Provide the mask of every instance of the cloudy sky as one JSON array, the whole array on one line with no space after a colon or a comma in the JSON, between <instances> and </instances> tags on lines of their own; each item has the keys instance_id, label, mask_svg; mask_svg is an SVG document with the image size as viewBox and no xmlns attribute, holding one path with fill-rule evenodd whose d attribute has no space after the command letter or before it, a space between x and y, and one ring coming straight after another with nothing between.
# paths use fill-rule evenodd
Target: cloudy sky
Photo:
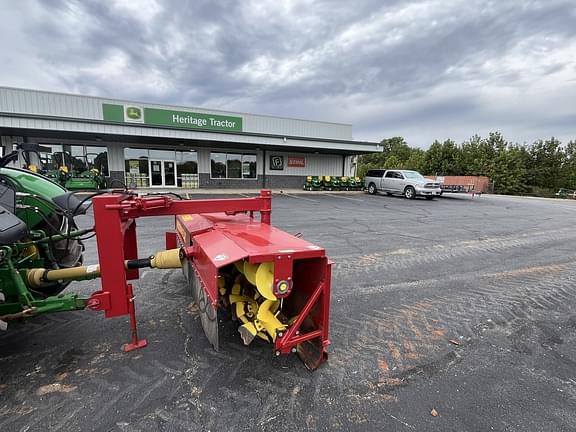
<instances>
[{"instance_id":1,"label":"cloudy sky","mask_svg":"<svg viewBox=\"0 0 576 432\"><path fill-rule=\"evenodd\" d=\"M376 141L393 136L404 136L411 145L427 148L434 139L452 138L462 142L473 134L499 130L510 140L522 143L554 135L564 141L576 138L576 0L507 1L447 0L402 1L366 0L345 1L313 0L106 0L2 0L0 85L77 93L109 97L349 123L353 125L354 139Z\"/></svg>"}]
</instances>

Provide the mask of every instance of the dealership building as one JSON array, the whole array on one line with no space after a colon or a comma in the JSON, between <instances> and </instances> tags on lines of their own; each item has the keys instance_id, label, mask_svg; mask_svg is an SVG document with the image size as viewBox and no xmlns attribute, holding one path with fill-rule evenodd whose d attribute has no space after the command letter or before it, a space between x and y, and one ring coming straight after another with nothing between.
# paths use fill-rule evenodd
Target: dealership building
<instances>
[{"instance_id":1,"label":"dealership building","mask_svg":"<svg viewBox=\"0 0 576 432\"><path fill-rule=\"evenodd\" d=\"M44 165L63 163L53 156L64 154L76 164L96 167L105 175L109 186L114 187L123 184L133 188L290 188L301 187L307 175L351 176L355 174L357 155L383 151L379 143L352 140L352 125L187 107L173 106L31 90L0 87L0 141L4 155L13 150L19 143L36 143L40 145Z\"/></svg>"}]
</instances>

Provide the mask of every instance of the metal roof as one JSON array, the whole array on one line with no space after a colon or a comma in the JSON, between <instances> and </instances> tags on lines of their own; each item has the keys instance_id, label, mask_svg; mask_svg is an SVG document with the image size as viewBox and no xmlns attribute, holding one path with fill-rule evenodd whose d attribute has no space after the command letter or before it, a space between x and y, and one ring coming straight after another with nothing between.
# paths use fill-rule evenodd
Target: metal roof
<instances>
[{"instance_id":1,"label":"metal roof","mask_svg":"<svg viewBox=\"0 0 576 432\"><path fill-rule=\"evenodd\" d=\"M321 151L331 150L348 153L365 153L383 151L380 143L356 141L352 139L352 125L267 116L216 110L143 103L87 96L56 93L43 91L0 87L0 133L8 135L49 133L76 134L104 137L115 136L125 140L129 137L158 138L244 144L292 149L303 148ZM233 130L184 126L172 123L170 116L177 117L182 116L228 119L241 125ZM169 119L163 122L157 121L153 124L135 123L125 115L130 106L144 110L144 118L160 114ZM116 113L120 117L111 117L106 111Z\"/></svg>"}]
</instances>

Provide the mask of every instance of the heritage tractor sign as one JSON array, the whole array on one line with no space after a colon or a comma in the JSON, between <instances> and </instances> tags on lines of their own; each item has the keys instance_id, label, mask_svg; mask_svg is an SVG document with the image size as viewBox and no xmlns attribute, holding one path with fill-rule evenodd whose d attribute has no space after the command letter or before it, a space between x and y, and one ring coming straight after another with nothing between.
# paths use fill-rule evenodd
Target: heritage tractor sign
<instances>
[{"instance_id":1,"label":"heritage tractor sign","mask_svg":"<svg viewBox=\"0 0 576 432\"><path fill-rule=\"evenodd\" d=\"M243 119L239 117L183 111L178 111L129 105L103 104L103 120L111 122L136 123L156 126L211 130L238 132L243 131Z\"/></svg>"}]
</instances>

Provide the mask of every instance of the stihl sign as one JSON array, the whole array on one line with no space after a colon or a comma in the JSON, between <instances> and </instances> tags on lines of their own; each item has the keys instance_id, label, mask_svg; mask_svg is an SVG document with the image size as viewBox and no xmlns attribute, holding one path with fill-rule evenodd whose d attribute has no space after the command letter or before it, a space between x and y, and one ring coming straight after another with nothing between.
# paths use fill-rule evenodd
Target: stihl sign
<instances>
[{"instance_id":1,"label":"stihl sign","mask_svg":"<svg viewBox=\"0 0 576 432\"><path fill-rule=\"evenodd\" d=\"M288 167L299 168L305 168L306 164L306 160L305 157L288 157Z\"/></svg>"}]
</instances>

